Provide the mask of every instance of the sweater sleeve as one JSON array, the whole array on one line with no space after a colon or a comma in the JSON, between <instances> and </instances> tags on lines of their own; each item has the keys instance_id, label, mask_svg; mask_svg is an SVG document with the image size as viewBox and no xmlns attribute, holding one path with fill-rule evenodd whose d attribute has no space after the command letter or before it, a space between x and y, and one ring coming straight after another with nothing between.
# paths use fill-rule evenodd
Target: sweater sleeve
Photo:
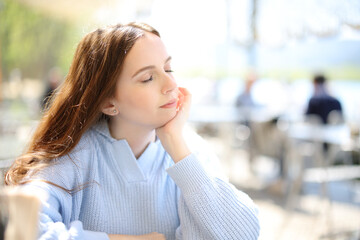
<instances>
[{"instance_id":1,"label":"sweater sleeve","mask_svg":"<svg viewBox=\"0 0 360 240\"><path fill-rule=\"evenodd\" d=\"M191 154L184 159L167 169L167 172L179 188L181 192L178 208L180 220L180 226L176 232L176 239L243 239L249 240L258 238L260 229L258 217L258 210L250 198L244 193L238 190L231 184L218 178L211 178L199 162L195 154Z\"/></svg>"},{"instance_id":2,"label":"sweater sleeve","mask_svg":"<svg viewBox=\"0 0 360 240\"><path fill-rule=\"evenodd\" d=\"M78 221L73 221L68 224L64 223L64 215L70 214L69 212L72 205L71 196L64 191L44 182L36 181L27 184L20 189L23 191L38 197L41 202L41 207L39 215L39 231L38 238L39 240L62 239L87 240L109 240L108 234L104 233L85 230L83 227L82 222Z\"/></svg>"}]
</instances>

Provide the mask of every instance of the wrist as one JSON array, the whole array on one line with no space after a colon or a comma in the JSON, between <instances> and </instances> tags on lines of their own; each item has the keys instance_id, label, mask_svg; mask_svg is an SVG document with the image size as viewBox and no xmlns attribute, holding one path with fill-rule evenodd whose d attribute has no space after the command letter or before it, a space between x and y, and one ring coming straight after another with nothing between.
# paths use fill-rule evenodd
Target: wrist
<instances>
[{"instance_id":1,"label":"wrist","mask_svg":"<svg viewBox=\"0 0 360 240\"><path fill-rule=\"evenodd\" d=\"M183 159L187 156L191 154L191 152L188 147L184 139L181 134L177 135L167 135L164 139L163 137L162 142L163 146L167 152L171 157L175 163Z\"/></svg>"},{"instance_id":2,"label":"wrist","mask_svg":"<svg viewBox=\"0 0 360 240\"><path fill-rule=\"evenodd\" d=\"M191 152L188 147L186 143L183 139L174 139L172 144L169 146L172 146L168 151L169 154L175 163L176 163L183 159L187 156L191 154Z\"/></svg>"},{"instance_id":3,"label":"wrist","mask_svg":"<svg viewBox=\"0 0 360 240\"><path fill-rule=\"evenodd\" d=\"M174 162L176 163L180 161L186 157L191 154L191 152L187 146L185 145L181 146L179 146L171 153L169 153Z\"/></svg>"}]
</instances>

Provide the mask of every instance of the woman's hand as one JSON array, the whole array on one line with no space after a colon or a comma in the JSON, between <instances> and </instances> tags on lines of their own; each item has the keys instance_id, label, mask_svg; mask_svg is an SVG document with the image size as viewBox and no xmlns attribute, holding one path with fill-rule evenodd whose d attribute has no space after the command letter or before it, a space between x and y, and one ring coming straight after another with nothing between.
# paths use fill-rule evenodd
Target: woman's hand
<instances>
[{"instance_id":1,"label":"woman's hand","mask_svg":"<svg viewBox=\"0 0 360 240\"><path fill-rule=\"evenodd\" d=\"M175 163L179 161L184 158L191 153L186 144L182 134L183 128L188 118L190 110L191 100L191 94L187 89L179 87L179 98L178 111L175 117L168 122L163 126L156 129L156 133L165 149L171 156Z\"/></svg>"},{"instance_id":2,"label":"woman's hand","mask_svg":"<svg viewBox=\"0 0 360 240\"><path fill-rule=\"evenodd\" d=\"M108 235L110 240L166 240L165 236L162 234L155 232L151 233L142 235L115 235L117 234Z\"/></svg>"}]
</instances>

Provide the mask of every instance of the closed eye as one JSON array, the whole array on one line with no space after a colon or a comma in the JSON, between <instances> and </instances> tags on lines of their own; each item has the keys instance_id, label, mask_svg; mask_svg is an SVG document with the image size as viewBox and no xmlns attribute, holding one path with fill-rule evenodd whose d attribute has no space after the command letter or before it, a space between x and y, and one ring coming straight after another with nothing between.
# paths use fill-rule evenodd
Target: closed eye
<instances>
[{"instance_id":1,"label":"closed eye","mask_svg":"<svg viewBox=\"0 0 360 240\"><path fill-rule=\"evenodd\" d=\"M175 72L172 70L165 70L165 72L170 73Z\"/></svg>"},{"instance_id":2,"label":"closed eye","mask_svg":"<svg viewBox=\"0 0 360 240\"><path fill-rule=\"evenodd\" d=\"M153 80L153 76L149 77L151 78L141 81L144 83L145 83L149 82Z\"/></svg>"}]
</instances>

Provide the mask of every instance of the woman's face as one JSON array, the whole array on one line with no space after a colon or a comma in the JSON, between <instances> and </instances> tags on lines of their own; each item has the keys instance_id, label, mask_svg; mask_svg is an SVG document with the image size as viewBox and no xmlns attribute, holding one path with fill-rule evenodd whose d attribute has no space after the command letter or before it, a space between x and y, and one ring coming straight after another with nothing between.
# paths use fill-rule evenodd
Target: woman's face
<instances>
[{"instance_id":1,"label":"woman's face","mask_svg":"<svg viewBox=\"0 0 360 240\"><path fill-rule=\"evenodd\" d=\"M128 53L124 61L123 68L118 80L115 93L114 104L119 113L114 117L121 122L128 124L133 124L145 127L156 128L162 126L170 120L176 115L176 109L178 98L178 87L172 74L171 65L171 58L168 54L162 40L156 35L149 33L145 33L145 35L137 40L132 48Z\"/></svg>"}]
</instances>

